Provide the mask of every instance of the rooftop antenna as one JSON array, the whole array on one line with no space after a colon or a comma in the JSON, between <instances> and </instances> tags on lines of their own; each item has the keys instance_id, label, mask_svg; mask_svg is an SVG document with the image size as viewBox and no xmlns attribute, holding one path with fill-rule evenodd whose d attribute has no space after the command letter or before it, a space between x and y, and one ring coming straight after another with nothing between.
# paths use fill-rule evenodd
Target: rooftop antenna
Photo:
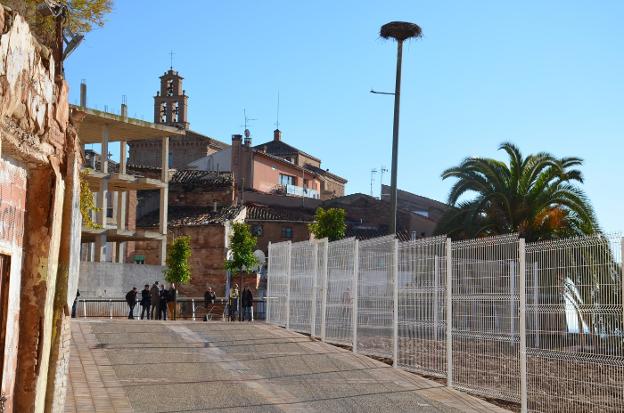
<instances>
[{"instance_id":1,"label":"rooftop antenna","mask_svg":"<svg viewBox=\"0 0 624 413\"><path fill-rule=\"evenodd\" d=\"M173 70L173 57L175 53L174 53L172 49L169 54L170 54L170 70Z\"/></svg>"},{"instance_id":2,"label":"rooftop antenna","mask_svg":"<svg viewBox=\"0 0 624 413\"><path fill-rule=\"evenodd\" d=\"M373 195L374 177L376 173L378 173L377 169L374 168L370 170L371 174L370 187L370 196L372 197L375 195Z\"/></svg>"},{"instance_id":3,"label":"rooftop antenna","mask_svg":"<svg viewBox=\"0 0 624 413\"><path fill-rule=\"evenodd\" d=\"M276 125L276 129L280 130L279 129L279 118L280 100L280 94L278 89L277 100L277 108Z\"/></svg>"},{"instance_id":4,"label":"rooftop antenna","mask_svg":"<svg viewBox=\"0 0 624 413\"><path fill-rule=\"evenodd\" d=\"M383 179L384 173L388 172L388 170L383 164L380 169L380 199L382 199L382 193Z\"/></svg>"},{"instance_id":5,"label":"rooftop antenna","mask_svg":"<svg viewBox=\"0 0 624 413\"><path fill-rule=\"evenodd\" d=\"M246 110L244 107L244 126L243 124L245 130L248 130L248 126L250 121L254 121L259 119L253 118L249 118L246 114Z\"/></svg>"}]
</instances>

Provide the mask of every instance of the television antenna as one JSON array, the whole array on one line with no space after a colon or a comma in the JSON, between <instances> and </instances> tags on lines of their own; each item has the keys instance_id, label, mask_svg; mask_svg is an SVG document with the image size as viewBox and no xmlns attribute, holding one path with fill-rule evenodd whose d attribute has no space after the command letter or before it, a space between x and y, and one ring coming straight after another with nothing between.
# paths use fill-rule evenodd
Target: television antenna
<instances>
[{"instance_id":1,"label":"television antenna","mask_svg":"<svg viewBox=\"0 0 624 413\"><path fill-rule=\"evenodd\" d=\"M382 199L382 195L383 178L384 174L388 172L388 170L383 164L380 168L380 197L378 198Z\"/></svg>"},{"instance_id":2,"label":"television antenna","mask_svg":"<svg viewBox=\"0 0 624 413\"><path fill-rule=\"evenodd\" d=\"M276 122L275 124L277 129L279 130L279 119L280 101L280 94L278 89L277 98L277 107L276 118Z\"/></svg>"},{"instance_id":3,"label":"television antenna","mask_svg":"<svg viewBox=\"0 0 624 413\"><path fill-rule=\"evenodd\" d=\"M170 69L173 70L173 57L175 53L174 53L172 49L169 53L170 57Z\"/></svg>"},{"instance_id":4,"label":"television antenna","mask_svg":"<svg viewBox=\"0 0 624 413\"><path fill-rule=\"evenodd\" d=\"M370 196L372 197L374 196L373 193L374 180L375 174L379 173L378 172L377 169L374 168L370 170L371 175L370 182Z\"/></svg>"},{"instance_id":5,"label":"television antenna","mask_svg":"<svg viewBox=\"0 0 624 413\"><path fill-rule=\"evenodd\" d=\"M245 131L248 131L249 122L259 120L256 118L249 118L246 113L246 109L243 110L244 114L244 125L240 125L243 126Z\"/></svg>"}]
</instances>

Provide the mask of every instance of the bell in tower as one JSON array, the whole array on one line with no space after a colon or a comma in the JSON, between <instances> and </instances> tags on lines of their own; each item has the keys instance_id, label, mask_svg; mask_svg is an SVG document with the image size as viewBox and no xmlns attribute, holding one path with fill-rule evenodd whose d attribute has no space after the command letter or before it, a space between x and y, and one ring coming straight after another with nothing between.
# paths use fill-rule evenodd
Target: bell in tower
<instances>
[{"instance_id":1,"label":"bell in tower","mask_svg":"<svg viewBox=\"0 0 624 413\"><path fill-rule=\"evenodd\" d=\"M154 122L160 124L188 129L189 125L187 118L188 97L182 87L183 78L179 75L177 71L171 69L160 76L160 90L154 98Z\"/></svg>"}]
</instances>

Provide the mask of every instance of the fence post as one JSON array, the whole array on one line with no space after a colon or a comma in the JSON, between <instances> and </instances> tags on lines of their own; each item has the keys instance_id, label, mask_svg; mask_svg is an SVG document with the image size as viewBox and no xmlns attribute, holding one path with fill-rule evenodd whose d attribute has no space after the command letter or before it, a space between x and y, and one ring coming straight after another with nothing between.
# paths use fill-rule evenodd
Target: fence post
<instances>
[{"instance_id":1,"label":"fence post","mask_svg":"<svg viewBox=\"0 0 624 413\"><path fill-rule=\"evenodd\" d=\"M196 312L195 301L193 297L191 302L192 306L192 320L195 321L196 319Z\"/></svg>"},{"instance_id":2,"label":"fence post","mask_svg":"<svg viewBox=\"0 0 624 413\"><path fill-rule=\"evenodd\" d=\"M624 324L624 237L622 238L621 239L621 252L620 261L622 272L620 281L622 292L621 296L622 312L622 320Z\"/></svg>"},{"instance_id":3,"label":"fence post","mask_svg":"<svg viewBox=\"0 0 624 413\"><path fill-rule=\"evenodd\" d=\"M533 331L535 331L534 339L535 341L535 347L539 348L540 344L540 323L538 310L539 306L539 269L538 262L534 262L533 269L533 320L534 324Z\"/></svg>"},{"instance_id":4,"label":"fence post","mask_svg":"<svg viewBox=\"0 0 624 413\"><path fill-rule=\"evenodd\" d=\"M354 249L353 254L354 260L354 270L352 288L352 324L353 328L352 339L352 349L353 353L357 353L357 335L358 313L358 289L359 267L359 241L355 238L354 245Z\"/></svg>"},{"instance_id":5,"label":"fence post","mask_svg":"<svg viewBox=\"0 0 624 413\"><path fill-rule=\"evenodd\" d=\"M318 281L317 283L318 273L318 249L319 245L317 240L312 240L311 242L313 246L313 286L312 290L311 313L311 322L310 331L311 337L316 336L316 319L317 297L317 289Z\"/></svg>"},{"instance_id":6,"label":"fence post","mask_svg":"<svg viewBox=\"0 0 624 413\"><path fill-rule=\"evenodd\" d=\"M323 294L321 303L321 341L325 342L326 336L326 312L328 288L328 245L329 241L325 240L323 243L324 253L324 257L325 257L322 270L322 279L323 283L322 292Z\"/></svg>"},{"instance_id":7,"label":"fence post","mask_svg":"<svg viewBox=\"0 0 624 413\"><path fill-rule=\"evenodd\" d=\"M113 319L113 308L112 301L113 300L109 299L109 319Z\"/></svg>"},{"instance_id":8,"label":"fence post","mask_svg":"<svg viewBox=\"0 0 624 413\"><path fill-rule=\"evenodd\" d=\"M510 295L511 299L510 300L510 307L511 305L510 312L511 315L510 320L510 328L511 338L516 334L515 318L514 316L516 311L515 298L517 288L516 283L515 265L516 265L514 261L509 261L509 273Z\"/></svg>"},{"instance_id":9,"label":"fence post","mask_svg":"<svg viewBox=\"0 0 624 413\"><path fill-rule=\"evenodd\" d=\"M393 285L393 367L398 368L398 320L399 302L398 304L399 296L398 292L399 290L399 242L397 238L394 239L393 248L392 273Z\"/></svg>"},{"instance_id":10,"label":"fence post","mask_svg":"<svg viewBox=\"0 0 624 413\"><path fill-rule=\"evenodd\" d=\"M527 402L527 366L526 327L526 264L525 239L521 238L519 240L519 288L519 323L520 355L520 392L521 412L525 413L528 411Z\"/></svg>"},{"instance_id":11,"label":"fence post","mask_svg":"<svg viewBox=\"0 0 624 413\"><path fill-rule=\"evenodd\" d=\"M446 292L445 296L446 304L446 350L447 372L447 387L453 387L453 365L452 342L452 286L453 288L452 279L452 267L453 263L452 258L452 246L451 239L447 237L446 244Z\"/></svg>"},{"instance_id":12,"label":"fence post","mask_svg":"<svg viewBox=\"0 0 624 413\"><path fill-rule=\"evenodd\" d=\"M271 278L269 273L270 271L270 265L269 265L271 258L272 244L270 240L268 244L267 268L266 273L267 281L267 285L265 305L265 320L267 323L271 323Z\"/></svg>"},{"instance_id":13,"label":"fence post","mask_svg":"<svg viewBox=\"0 0 624 413\"><path fill-rule=\"evenodd\" d=\"M439 296L438 298L439 290L439 281L440 273L439 256L435 255L434 258L434 284L433 307L433 331L434 341L438 342L439 313Z\"/></svg>"},{"instance_id":14,"label":"fence post","mask_svg":"<svg viewBox=\"0 0 624 413\"><path fill-rule=\"evenodd\" d=\"M290 298L291 276L291 252L292 246L290 241L287 242L288 247L287 260L287 286L286 309L286 329L290 329Z\"/></svg>"}]
</instances>

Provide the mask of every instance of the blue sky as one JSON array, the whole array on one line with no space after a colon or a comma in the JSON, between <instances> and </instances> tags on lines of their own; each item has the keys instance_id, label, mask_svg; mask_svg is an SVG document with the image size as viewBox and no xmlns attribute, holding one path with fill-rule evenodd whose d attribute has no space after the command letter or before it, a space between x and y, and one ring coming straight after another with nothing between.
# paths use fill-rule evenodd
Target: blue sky
<instances>
[{"instance_id":1,"label":"blue sky","mask_svg":"<svg viewBox=\"0 0 624 413\"><path fill-rule=\"evenodd\" d=\"M250 127L254 144L270 140L275 127L277 91L280 95L280 126L285 141L323 159L323 166L348 179L347 192L370 192L370 169L390 165L393 97L372 95L369 89L392 91L394 84L396 45L378 37L379 26L391 20L413 21L423 27L423 39L406 44L404 55L399 164L399 188L444 201L451 183L441 181L439 173L470 155L504 157L496 148L503 141L515 142L526 153L546 150L558 156L579 156L585 159L585 188L594 203L602 227L607 230L624 229L618 215L623 201L621 161L624 150L624 24L624 2L616 1L391 1L211 1L117 0L104 28L93 31L65 64L72 104L78 102L80 80L86 79L89 89L89 106L117 111L123 94L127 96L130 116L153 120L153 96L158 88L158 78L169 66L169 51L174 49L174 66L185 78L185 88L189 97L189 118L192 129L227 142L243 129L243 108L254 120ZM375 179L375 196L378 192L379 175Z\"/></svg>"}]
</instances>

